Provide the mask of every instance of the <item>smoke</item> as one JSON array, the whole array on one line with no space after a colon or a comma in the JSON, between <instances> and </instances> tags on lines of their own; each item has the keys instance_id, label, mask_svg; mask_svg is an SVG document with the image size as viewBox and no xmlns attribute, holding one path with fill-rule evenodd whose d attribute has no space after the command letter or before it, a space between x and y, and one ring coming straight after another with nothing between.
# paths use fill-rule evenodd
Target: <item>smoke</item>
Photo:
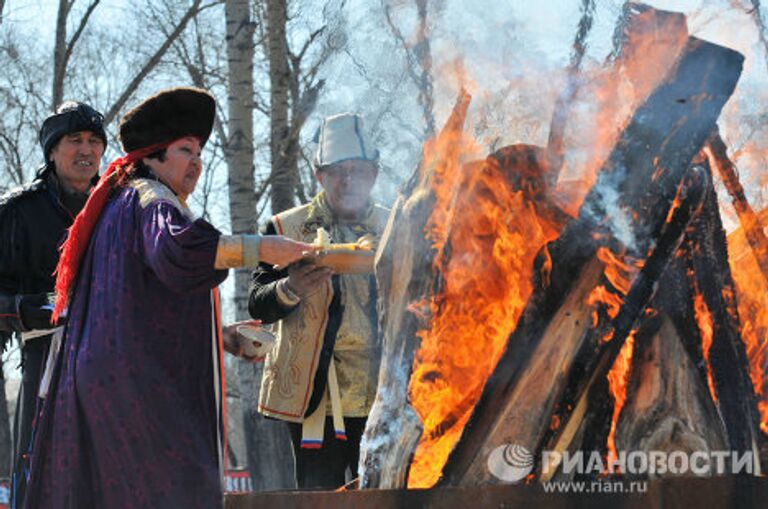
<instances>
[{"instance_id":1,"label":"smoke","mask_svg":"<svg viewBox=\"0 0 768 509\"><path fill-rule=\"evenodd\" d=\"M621 195L617 185L626 177L626 167L617 167L611 172L601 172L591 192L594 199L588 200L582 210L583 217L589 220L592 224L607 227L613 237L617 239L629 250L634 251L639 248L636 233L633 227L631 212L621 204Z\"/></svg>"}]
</instances>

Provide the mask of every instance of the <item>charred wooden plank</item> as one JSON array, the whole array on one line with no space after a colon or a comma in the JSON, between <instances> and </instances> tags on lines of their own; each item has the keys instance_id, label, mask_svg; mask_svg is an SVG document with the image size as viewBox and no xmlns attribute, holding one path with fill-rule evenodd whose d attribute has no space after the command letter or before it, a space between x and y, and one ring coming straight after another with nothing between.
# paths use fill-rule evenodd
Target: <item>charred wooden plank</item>
<instances>
[{"instance_id":1,"label":"charred wooden plank","mask_svg":"<svg viewBox=\"0 0 768 509\"><path fill-rule=\"evenodd\" d=\"M654 91L636 112L620 138L579 212L579 218L568 225L559 239L549 246L553 267L550 286L540 286L531 298L515 332L511 336L507 349L489 380L461 439L452 453L444 470L444 484L457 484L478 481L480 477L487 479L486 458L479 451L493 443L504 443L504 429L498 426L508 414L499 414L525 372L525 367L535 356L548 324L561 307L586 263L595 253L594 233L619 239L626 247L629 254L643 260L664 229L667 216L683 174L711 131L724 104L733 91L741 71L743 57L737 52L690 37L681 56L663 84ZM637 315L647 303L647 299L633 302L639 309L628 308L617 317L616 328L628 333ZM647 292L657 278L658 274L638 287L638 293ZM465 474L473 467L481 475L465 480ZM634 211L635 215L628 216L626 211ZM563 391L561 387L545 389Z\"/></svg>"},{"instance_id":2,"label":"charred wooden plank","mask_svg":"<svg viewBox=\"0 0 768 509\"><path fill-rule=\"evenodd\" d=\"M720 414L725 426L729 447L734 451L744 452L751 451L759 458L759 415L757 409L757 400L751 380L745 345L742 339L734 284L728 260L726 238L721 219L716 192L712 189L708 193L702 212L697 218L688 234L692 250L693 284L700 291L707 308L712 315L713 332L709 358Z\"/></svg>"},{"instance_id":3,"label":"charred wooden plank","mask_svg":"<svg viewBox=\"0 0 768 509\"><path fill-rule=\"evenodd\" d=\"M615 75L621 73L632 81L637 104L641 103L647 96L664 78L666 69L674 63L683 47L688 35L686 17L682 13L660 10L641 3L625 2L614 35L614 50L609 59L610 65L608 75ZM579 80L579 61L573 60L567 71L567 83L556 102L553 111L547 145L547 180L549 188L555 188L565 158L566 146L566 132L572 107L582 85ZM600 85L601 93L613 96L617 94L618 81ZM604 116L610 112L603 111Z\"/></svg>"}]
</instances>

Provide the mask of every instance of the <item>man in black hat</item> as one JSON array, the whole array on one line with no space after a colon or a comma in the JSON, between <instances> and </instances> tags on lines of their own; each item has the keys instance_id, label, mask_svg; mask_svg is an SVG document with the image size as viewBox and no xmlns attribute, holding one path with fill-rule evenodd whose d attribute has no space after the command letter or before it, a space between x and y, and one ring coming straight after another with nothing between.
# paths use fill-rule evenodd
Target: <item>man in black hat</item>
<instances>
[{"instance_id":1,"label":"man in black hat","mask_svg":"<svg viewBox=\"0 0 768 509\"><path fill-rule=\"evenodd\" d=\"M24 493L22 470L30 438L31 423L35 414L40 380L51 340L51 307L47 296L54 290L54 271L59 258L58 248L75 217L84 205L91 187L95 183L106 141L102 115L87 104L69 101L64 103L44 121L38 135L45 160L32 183L0 197L0 340L4 349L15 334L21 340L22 378L14 424L13 480L18 506Z\"/></svg>"}]
</instances>

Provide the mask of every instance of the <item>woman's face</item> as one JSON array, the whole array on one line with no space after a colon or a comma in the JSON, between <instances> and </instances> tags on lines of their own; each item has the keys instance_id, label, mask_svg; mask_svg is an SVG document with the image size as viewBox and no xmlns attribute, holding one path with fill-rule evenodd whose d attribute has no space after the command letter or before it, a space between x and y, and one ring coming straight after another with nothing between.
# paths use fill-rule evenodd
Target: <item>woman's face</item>
<instances>
[{"instance_id":1,"label":"woman's face","mask_svg":"<svg viewBox=\"0 0 768 509\"><path fill-rule=\"evenodd\" d=\"M181 200L186 201L187 197L194 191L202 170L200 141L194 137L186 137L175 141L167 147L165 160L144 158L143 161L163 183L170 187Z\"/></svg>"}]
</instances>

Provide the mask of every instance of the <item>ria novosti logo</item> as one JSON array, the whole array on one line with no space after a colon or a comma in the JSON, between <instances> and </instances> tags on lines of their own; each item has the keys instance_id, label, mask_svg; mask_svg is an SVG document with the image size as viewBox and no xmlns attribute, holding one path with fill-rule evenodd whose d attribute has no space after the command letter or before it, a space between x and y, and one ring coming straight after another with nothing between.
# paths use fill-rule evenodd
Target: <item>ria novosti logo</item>
<instances>
[{"instance_id":1,"label":"ria novosti logo","mask_svg":"<svg viewBox=\"0 0 768 509\"><path fill-rule=\"evenodd\" d=\"M487 461L488 470L495 477L505 482L514 483L524 479L532 471L534 464L534 457L525 447L515 444L504 444L492 450Z\"/></svg>"},{"instance_id":2,"label":"ria novosti logo","mask_svg":"<svg viewBox=\"0 0 768 509\"><path fill-rule=\"evenodd\" d=\"M760 465L752 451L724 451L718 450L685 452L681 451L621 451L616 455L611 454L605 455L599 451L590 451L560 452L544 450L540 462L543 474L552 473L560 469L563 474L627 474L657 476L670 474L703 476L747 473L753 475L760 475ZM495 477L503 482L514 483L527 477L533 469L534 457L525 447L517 444L504 444L493 449L487 459L488 470Z\"/></svg>"}]
</instances>

